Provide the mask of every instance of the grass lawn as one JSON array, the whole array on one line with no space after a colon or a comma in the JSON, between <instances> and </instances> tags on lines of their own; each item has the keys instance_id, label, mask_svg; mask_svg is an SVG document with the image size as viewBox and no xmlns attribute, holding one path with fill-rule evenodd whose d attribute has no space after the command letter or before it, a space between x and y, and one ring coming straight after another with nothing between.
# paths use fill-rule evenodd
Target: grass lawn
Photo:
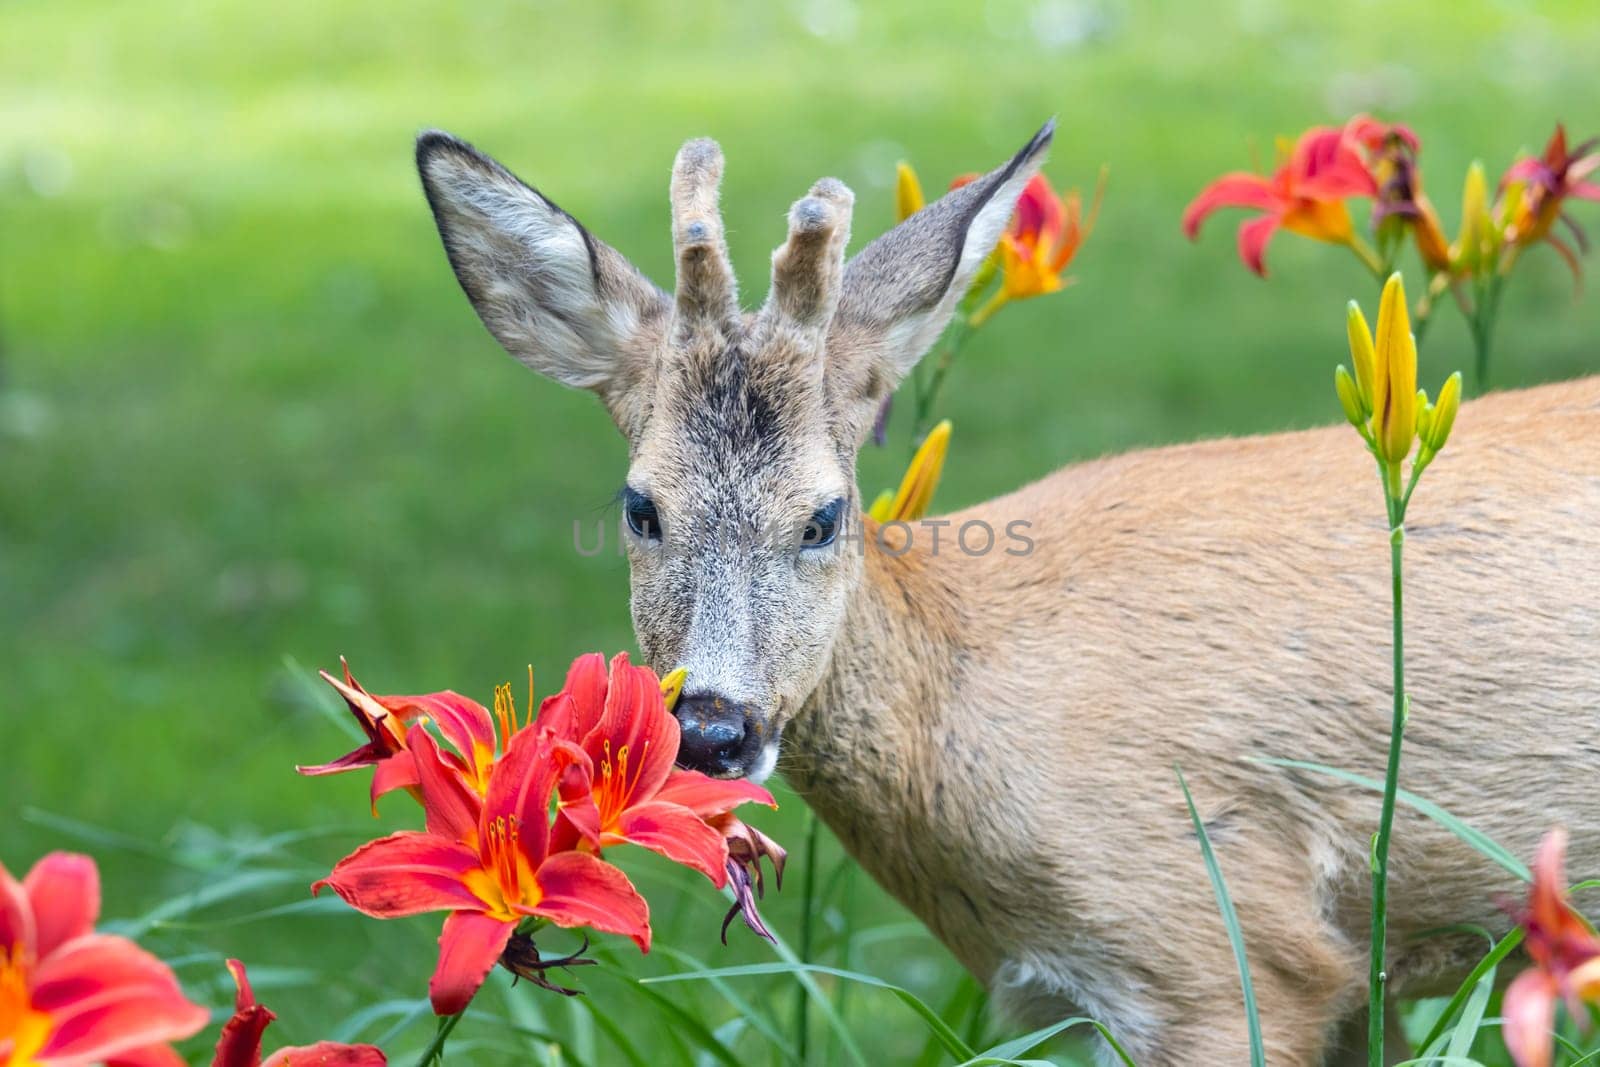
<instances>
[{"instance_id":1,"label":"grass lawn","mask_svg":"<svg viewBox=\"0 0 1600 1067\"><path fill-rule=\"evenodd\" d=\"M1274 137L1366 109L1410 122L1424 139L1426 175L1452 233L1464 165L1481 156L1493 176L1562 117L1578 137L1600 131L1594 64L1600 32L1592 1L1412 5L988 0L982 3L578 3L437 5L425 14L371 1L110 5L63 0L0 5L0 859L17 872L50 847L87 847L101 859L109 918L148 918L147 944L176 960L192 994L224 1003L222 955L243 956L280 1019L268 1047L351 1030L415 1057L433 1024L411 1012L431 970L437 919L382 924L304 901L304 885L377 827L365 818L364 780L297 778L291 768L347 748L313 672L345 655L375 692L454 688L483 699L531 660L546 690L577 652L630 647L624 561L573 553L572 521L611 515L625 447L594 400L537 379L496 349L452 280L411 166L411 137L434 124L472 140L540 187L659 281L671 281L665 188L673 151L689 135L716 135L729 159L723 209L748 302L759 300L788 205L823 173L856 189L855 247L889 225L894 161L912 159L929 185L1003 160L1050 114L1059 118L1050 176L1087 187L1110 164L1106 207L1066 293L1007 310L971 346L942 407L957 427L940 506L963 506L1085 457L1142 445L1310 425L1338 418L1330 374L1344 353L1344 301L1377 302L1373 282L1343 251L1280 236L1264 284L1238 264L1226 216L1190 245L1177 229L1185 201L1211 176L1272 155ZM767 1045L724 994L702 983L629 990L629 978L707 965L770 961L770 949L739 931L716 944L724 902L704 883L637 854L623 859L655 901L658 950L641 962L629 945L607 942L583 1000L495 990L450 1046L477 1063L527 1063L528 1031L568 1042L560 1062L619 1062L598 1010L643 1052L696 1035L653 995L683 1006L749 1060ZM865 969L943 1006L961 992L961 972L940 946L823 839L815 876L831 892L817 932L822 960ZM1600 368L1600 300L1575 301L1565 268L1543 248L1521 267L1506 297L1495 376L1505 386L1572 376ZM854 990L840 1008L869 1062L909 1062L922 1051L927 1031L887 993ZM1424 382L1471 364L1466 329L1448 309L1426 339ZM787 1020L795 983L782 977L737 979L730 991ZM903 440L862 457L866 496L897 478L906 453ZM792 942L801 917L799 864L768 918ZM803 840L805 805L789 793L767 827L793 847ZM411 814L397 799L381 823L399 827ZM812 1051L840 1053L818 1021Z\"/></svg>"}]
</instances>

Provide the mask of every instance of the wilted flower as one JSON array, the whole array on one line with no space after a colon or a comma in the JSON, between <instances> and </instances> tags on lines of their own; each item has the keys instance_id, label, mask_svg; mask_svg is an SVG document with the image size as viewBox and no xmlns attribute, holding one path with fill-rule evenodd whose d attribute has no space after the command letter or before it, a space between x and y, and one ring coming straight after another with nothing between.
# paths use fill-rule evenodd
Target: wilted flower
<instances>
[{"instance_id":1,"label":"wilted flower","mask_svg":"<svg viewBox=\"0 0 1600 1067\"><path fill-rule=\"evenodd\" d=\"M319 674L343 697L369 741L329 764L297 767L299 773L313 776L331 774L371 766L375 769L370 793L375 814L377 799L395 789L416 787L414 762L405 754L407 732L414 723L433 721L458 752L446 756L458 773L478 792L483 793L496 750L496 735L489 712L480 704L451 691L415 696L378 696L368 693L354 678L341 657L345 677L343 683L324 670Z\"/></svg>"},{"instance_id":2,"label":"wilted flower","mask_svg":"<svg viewBox=\"0 0 1600 1067\"><path fill-rule=\"evenodd\" d=\"M608 674L603 657L590 653L573 662L564 690L543 702L536 725L580 749L586 759L563 776L553 847L601 849L624 843L637 844L704 873L719 889L726 880L726 844L705 820L749 801L776 806L769 792L747 779L721 780L674 766L680 743L680 724L666 708L658 679L650 669L631 666L625 653L614 657Z\"/></svg>"},{"instance_id":3,"label":"wilted flower","mask_svg":"<svg viewBox=\"0 0 1600 1067\"><path fill-rule=\"evenodd\" d=\"M1546 834L1535 861L1528 903L1514 916L1526 932L1525 947L1535 966L1519 975L1506 990L1502 1009L1505 1041L1519 1067L1548 1067L1551 1061L1553 1024L1557 1000L1564 998L1573 1017L1581 1027L1587 1021L1582 1002L1600 1003L1600 939L1568 902L1564 871L1566 833L1559 828Z\"/></svg>"},{"instance_id":4,"label":"wilted flower","mask_svg":"<svg viewBox=\"0 0 1600 1067\"><path fill-rule=\"evenodd\" d=\"M235 1014L224 1024L211 1067L370 1067L382 1067L387 1061L380 1049L369 1045L351 1045L328 1041L306 1046L280 1048L263 1062L261 1052L263 1033L276 1017L274 1013L256 1001L243 963L236 959L229 959L225 963L237 986Z\"/></svg>"},{"instance_id":5,"label":"wilted flower","mask_svg":"<svg viewBox=\"0 0 1600 1067\"><path fill-rule=\"evenodd\" d=\"M761 859L766 858L772 863L777 889L781 890L784 869L787 856L786 851L765 835L728 814L713 822L726 837L728 848L727 871L736 900L723 920L721 935L724 945L728 927L735 916L739 916L752 932L771 941L776 941L759 914L756 901L764 895L764 875Z\"/></svg>"},{"instance_id":6,"label":"wilted flower","mask_svg":"<svg viewBox=\"0 0 1600 1067\"><path fill-rule=\"evenodd\" d=\"M84 855L56 852L41 858L20 883L0 864L0 1063L22 1067L84 1067L96 1063L182 1066L183 1061L168 1043L192 1036L207 1023L209 1012L186 998L169 967L125 938L93 932L100 908L100 883L95 861Z\"/></svg>"},{"instance_id":7,"label":"wilted flower","mask_svg":"<svg viewBox=\"0 0 1600 1067\"><path fill-rule=\"evenodd\" d=\"M1271 236L1281 228L1322 241L1346 245L1362 253L1364 249L1355 234L1346 202L1351 197L1372 197L1378 193L1378 185L1363 154L1363 136L1371 137L1371 130L1348 126L1341 128L1315 127L1302 134L1285 161L1270 177L1244 172L1228 173L1207 186L1186 208L1182 222L1184 233L1193 240L1206 217L1221 207L1241 207L1264 211L1264 216L1241 223L1238 233L1238 249L1242 260L1253 272L1265 277L1264 253Z\"/></svg>"},{"instance_id":8,"label":"wilted flower","mask_svg":"<svg viewBox=\"0 0 1600 1067\"><path fill-rule=\"evenodd\" d=\"M1509 168L1500 186L1506 216L1507 240L1522 248L1543 240L1551 244L1567 263L1575 277L1579 276L1578 252L1586 249L1587 241L1583 232L1563 209L1569 197L1600 202L1600 184L1585 180L1600 167L1600 138L1592 138L1569 151L1564 126L1558 124L1541 157L1522 159ZM1577 252L1552 231L1558 219L1566 226L1577 246Z\"/></svg>"},{"instance_id":9,"label":"wilted flower","mask_svg":"<svg viewBox=\"0 0 1600 1067\"><path fill-rule=\"evenodd\" d=\"M587 761L582 751L532 722L514 734L492 768L484 797L473 792L441 757L437 744L423 726L413 726L407 738L426 815L426 832L405 831L368 843L339 862L327 878L312 885L313 893L327 885L354 908L372 917L391 918L448 909L440 940L440 959L429 988L434 1010L443 1016L463 1010L498 959L519 924L529 917L544 918L564 927L585 926L630 937L646 952L650 942L647 905L621 871L587 852L551 850L549 811L557 780L567 768Z\"/></svg>"},{"instance_id":10,"label":"wilted flower","mask_svg":"<svg viewBox=\"0 0 1600 1067\"><path fill-rule=\"evenodd\" d=\"M894 521L909 522L922 518L927 512L939 483L952 429L952 423L947 419L934 426L915 453L897 491L884 490L874 502L867 513L880 524Z\"/></svg>"},{"instance_id":11,"label":"wilted flower","mask_svg":"<svg viewBox=\"0 0 1600 1067\"><path fill-rule=\"evenodd\" d=\"M574 952L564 957L546 958L541 955L532 936L519 931L513 933L501 954L499 964L520 980L525 979L542 988L567 996L577 995L580 991L555 984L547 976L547 971L575 966L593 965L598 961L582 956L589 948L588 937L584 937L583 944Z\"/></svg>"}]
</instances>

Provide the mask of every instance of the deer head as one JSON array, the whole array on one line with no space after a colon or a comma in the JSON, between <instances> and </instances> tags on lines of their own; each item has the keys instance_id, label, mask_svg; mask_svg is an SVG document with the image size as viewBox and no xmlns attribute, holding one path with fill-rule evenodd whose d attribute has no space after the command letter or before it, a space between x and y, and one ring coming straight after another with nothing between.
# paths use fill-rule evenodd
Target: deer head
<instances>
[{"instance_id":1,"label":"deer head","mask_svg":"<svg viewBox=\"0 0 1600 1067\"><path fill-rule=\"evenodd\" d=\"M1040 165L1054 130L1050 122L1002 167L948 194L869 244L846 264L853 195L839 180L821 179L789 211L787 240L773 253L770 295L759 312L741 310L717 204L724 159L714 141L690 140L678 154L669 185L677 285L669 296L549 199L473 147L442 132L424 133L417 143L417 165L452 267L488 331L519 361L562 384L597 392L628 442L630 462L621 496L628 527L634 627L644 657L657 668L687 667L686 690L676 709L683 726L680 762L714 775L765 778L775 767L781 730L820 682L865 564L855 458L880 405L935 340L1004 230L1023 186Z\"/></svg>"}]
</instances>

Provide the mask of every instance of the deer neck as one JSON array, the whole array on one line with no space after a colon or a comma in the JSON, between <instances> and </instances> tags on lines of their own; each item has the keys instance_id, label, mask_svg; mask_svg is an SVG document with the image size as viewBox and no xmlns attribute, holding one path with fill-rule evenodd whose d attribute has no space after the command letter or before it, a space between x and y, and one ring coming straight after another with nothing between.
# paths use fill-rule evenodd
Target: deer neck
<instances>
[{"instance_id":1,"label":"deer neck","mask_svg":"<svg viewBox=\"0 0 1600 1067\"><path fill-rule=\"evenodd\" d=\"M952 663L959 660L961 605L954 589L939 579L933 556L914 548L897 557L879 549L870 530L863 572L823 678L786 732L782 767L786 780L800 792L858 859L881 849L884 839L925 838L925 829L942 777L935 763L949 734L948 710L953 699Z\"/></svg>"}]
</instances>

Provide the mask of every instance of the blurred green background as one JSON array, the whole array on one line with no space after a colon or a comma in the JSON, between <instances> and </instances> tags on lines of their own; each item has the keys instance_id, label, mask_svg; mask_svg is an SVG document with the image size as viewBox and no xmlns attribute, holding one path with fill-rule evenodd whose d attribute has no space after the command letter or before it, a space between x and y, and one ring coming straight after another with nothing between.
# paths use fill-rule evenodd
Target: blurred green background
<instances>
[{"instance_id":1,"label":"blurred green background","mask_svg":"<svg viewBox=\"0 0 1600 1067\"><path fill-rule=\"evenodd\" d=\"M573 553L572 520L611 516L625 448L594 400L535 378L500 352L477 322L448 270L411 166L411 137L434 124L470 139L546 192L660 281L671 283L665 192L672 154L687 136L715 135L728 156L723 208L748 303L760 300L787 206L820 174L837 175L857 191L856 248L890 224L894 162L912 160L929 186L1003 160L1051 114L1060 122L1049 175L1086 188L1108 163L1106 206L1065 293L1008 309L970 345L942 406L957 428L939 505L963 506L1085 457L1142 445L1309 425L1337 418L1330 369L1342 358L1345 299L1376 300L1371 278L1343 251L1280 235L1264 283L1242 269L1224 215L1192 246L1178 232L1182 206L1213 175L1271 158L1275 137L1364 110L1408 122L1423 136L1423 173L1452 233L1465 164L1482 157L1493 176L1563 119L1578 137L1600 131L1600 19L1592 0L1431 4L1026 0L877 4L849 0L681 5L577 2L411 7L358 2L96 4L15 0L0 6L0 856L17 873L50 847L87 847L102 860L108 917L134 920L198 996L225 1001L221 955L244 956L280 1019L267 1044L359 1035L414 1054L432 1031L413 1011L432 965L437 919L385 924L302 903L305 883L363 838L413 819L403 798L368 822L363 776L305 781L290 769L348 748L312 672L344 655L379 693L452 687L482 699L531 660L547 690L579 651L630 647L624 561ZM616 965L584 973L586 1004L527 989L492 991L452 1044L483 1063L552 1056L499 1020L568 1040L565 1062L611 1063L619 1053L589 1009L607 1014L644 1051L692 1035L624 977L684 969L673 948L718 965L773 958L742 930L715 944L724 902L707 886L635 854L618 857L652 894L660 949L641 962L627 945L605 946ZM942 1005L962 988L951 958L824 840L814 871L831 896L815 933L821 958L866 969ZM1508 290L1494 375L1506 386L1572 376L1600 368L1600 300L1580 300L1553 253L1528 255ZM914 1059L926 1031L884 993L856 991L841 1009L873 1063ZM715 988L656 986L750 1059L765 1046ZM1447 308L1426 340L1424 382L1471 363L1466 330ZM761 1014L789 1015L794 983L773 977L733 985ZM901 439L862 458L865 495L896 480L906 453ZM800 927L799 863L768 916L791 943ZM794 848L803 840L804 803L785 792L783 810L761 823Z\"/></svg>"}]
</instances>

